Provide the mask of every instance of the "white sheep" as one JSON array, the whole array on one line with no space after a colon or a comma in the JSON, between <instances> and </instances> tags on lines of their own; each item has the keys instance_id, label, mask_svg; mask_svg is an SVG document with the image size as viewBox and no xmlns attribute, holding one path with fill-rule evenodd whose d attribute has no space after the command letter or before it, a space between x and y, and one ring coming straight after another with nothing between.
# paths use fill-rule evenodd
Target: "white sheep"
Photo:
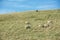
<instances>
[{"instance_id":1,"label":"white sheep","mask_svg":"<svg viewBox=\"0 0 60 40\"><path fill-rule=\"evenodd\" d=\"M52 23L52 21L50 20L48 21L46 22L48 23L43 24L42 27L49 27Z\"/></svg>"},{"instance_id":2,"label":"white sheep","mask_svg":"<svg viewBox=\"0 0 60 40\"><path fill-rule=\"evenodd\" d=\"M30 24L27 20L25 23L26 24Z\"/></svg>"},{"instance_id":3,"label":"white sheep","mask_svg":"<svg viewBox=\"0 0 60 40\"><path fill-rule=\"evenodd\" d=\"M49 27L49 24L44 24L43 27Z\"/></svg>"},{"instance_id":4,"label":"white sheep","mask_svg":"<svg viewBox=\"0 0 60 40\"><path fill-rule=\"evenodd\" d=\"M50 20L46 22L49 24L52 23L52 20Z\"/></svg>"},{"instance_id":5,"label":"white sheep","mask_svg":"<svg viewBox=\"0 0 60 40\"><path fill-rule=\"evenodd\" d=\"M31 27L31 26L30 22L26 21L25 23L26 23L25 27L26 29L30 29Z\"/></svg>"},{"instance_id":6,"label":"white sheep","mask_svg":"<svg viewBox=\"0 0 60 40\"><path fill-rule=\"evenodd\" d=\"M41 25L37 25L40 27L41 27Z\"/></svg>"}]
</instances>

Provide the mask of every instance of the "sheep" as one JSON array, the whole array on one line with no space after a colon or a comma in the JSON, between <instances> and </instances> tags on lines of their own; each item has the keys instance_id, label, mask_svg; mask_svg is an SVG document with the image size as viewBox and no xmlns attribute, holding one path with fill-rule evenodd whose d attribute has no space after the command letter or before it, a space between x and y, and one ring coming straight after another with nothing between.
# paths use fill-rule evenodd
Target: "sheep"
<instances>
[{"instance_id":1,"label":"sheep","mask_svg":"<svg viewBox=\"0 0 60 40\"><path fill-rule=\"evenodd\" d=\"M41 27L40 23L38 26Z\"/></svg>"},{"instance_id":2,"label":"sheep","mask_svg":"<svg viewBox=\"0 0 60 40\"><path fill-rule=\"evenodd\" d=\"M27 20L25 23L26 24L30 24Z\"/></svg>"},{"instance_id":3,"label":"sheep","mask_svg":"<svg viewBox=\"0 0 60 40\"><path fill-rule=\"evenodd\" d=\"M52 23L52 21L50 20L48 21L46 22L48 23L43 24L42 27L49 27Z\"/></svg>"},{"instance_id":4,"label":"sheep","mask_svg":"<svg viewBox=\"0 0 60 40\"><path fill-rule=\"evenodd\" d=\"M25 28L28 29L32 28L31 27L31 26L30 22L27 21L25 22L26 24Z\"/></svg>"},{"instance_id":5,"label":"sheep","mask_svg":"<svg viewBox=\"0 0 60 40\"><path fill-rule=\"evenodd\" d=\"M49 27L49 24L43 24L42 27L44 28L45 27Z\"/></svg>"},{"instance_id":6,"label":"sheep","mask_svg":"<svg viewBox=\"0 0 60 40\"><path fill-rule=\"evenodd\" d=\"M52 23L52 20L50 20L46 22L49 24Z\"/></svg>"},{"instance_id":7,"label":"sheep","mask_svg":"<svg viewBox=\"0 0 60 40\"><path fill-rule=\"evenodd\" d=\"M26 29L30 29L31 27L31 25L26 25L25 27Z\"/></svg>"}]
</instances>

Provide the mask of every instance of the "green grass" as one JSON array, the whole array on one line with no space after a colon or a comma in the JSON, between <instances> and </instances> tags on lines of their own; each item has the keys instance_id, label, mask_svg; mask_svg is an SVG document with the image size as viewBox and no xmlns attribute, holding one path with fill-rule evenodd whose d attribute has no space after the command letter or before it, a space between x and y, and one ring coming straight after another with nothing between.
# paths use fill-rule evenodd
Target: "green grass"
<instances>
[{"instance_id":1,"label":"green grass","mask_svg":"<svg viewBox=\"0 0 60 40\"><path fill-rule=\"evenodd\" d=\"M22 12L18 13L20 12L11 14L6 14L0 15L0 40L60 40L60 9L56 10L46 10L37 12L35 11ZM53 22L53 24L49 27L46 28L38 27L38 24L43 24L47 22L48 20L52 20ZM30 22L32 26L31 25L31 29L27 30L29 29L25 29L25 24L26 26L25 21L29 21Z\"/></svg>"}]
</instances>

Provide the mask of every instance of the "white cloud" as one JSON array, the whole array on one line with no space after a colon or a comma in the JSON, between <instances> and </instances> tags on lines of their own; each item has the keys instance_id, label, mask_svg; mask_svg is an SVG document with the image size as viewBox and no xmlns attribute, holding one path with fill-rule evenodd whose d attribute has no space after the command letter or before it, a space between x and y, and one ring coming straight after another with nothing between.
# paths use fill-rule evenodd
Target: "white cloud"
<instances>
[{"instance_id":1,"label":"white cloud","mask_svg":"<svg viewBox=\"0 0 60 40\"><path fill-rule=\"evenodd\" d=\"M4 8L5 7L9 7L12 8L10 7L15 8L31 8L31 6L26 4L26 5L21 3L15 2L7 2L7 1L3 3ZM10 1L27 1L25 0L7 0Z\"/></svg>"},{"instance_id":2,"label":"white cloud","mask_svg":"<svg viewBox=\"0 0 60 40\"><path fill-rule=\"evenodd\" d=\"M0 9L0 13L4 14L5 13L16 12L14 10L4 9Z\"/></svg>"},{"instance_id":3,"label":"white cloud","mask_svg":"<svg viewBox=\"0 0 60 40\"><path fill-rule=\"evenodd\" d=\"M7 0L10 1L18 2L23 1L28 1L26 0Z\"/></svg>"},{"instance_id":4,"label":"white cloud","mask_svg":"<svg viewBox=\"0 0 60 40\"><path fill-rule=\"evenodd\" d=\"M8 4L3 6L8 7L12 8L10 7L15 8L30 8L33 7L29 5L25 5L21 4L23 5L19 4L15 5L17 4L10 5L12 4L8 5Z\"/></svg>"},{"instance_id":5,"label":"white cloud","mask_svg":"<svg viewBox=\"0 0 60 40\"><path fill-rule=\"evenodd\" d=\"M55 0L48 0L47 4L48 3L53 3L58 1Z\"/></svg>"},{"instance_id":6,"label":"white cloud","mask_svg":"<svg viewBox=\"0 0 60 40\"><path fill-rule=\"evenodd\" d=\"M42 9L43 7L43 9L47 8L56 7L58 5L54 5L53 4L49 5L43 5L35 7L40 9L41 8Z\"/></svg>"},{"instance_id":7,"label":"white cloud","mask_svg":"<svg viewBox=\"0 0 60 40\"><path fill-rule=\"evenodd\" d=\"M3 3L3 6L8 7L12 7L21 8L19 7L23 8L23 7L27 8L31 8L32 6L26 4L25 6L25 4L21 4L13 2L8 2L6 3L7 2Z\"/></svg>"},{"instance_id":8,"label":"white cloud","mask_svg":"<svg viewBox=\"0 0 60 40\"><path fill-rule=\"evenodd\" d=\"M14 7L22 7L23 8L24 7L29 8L33 6L27 5L17 5Z\"/></svg>"}]
</instances>

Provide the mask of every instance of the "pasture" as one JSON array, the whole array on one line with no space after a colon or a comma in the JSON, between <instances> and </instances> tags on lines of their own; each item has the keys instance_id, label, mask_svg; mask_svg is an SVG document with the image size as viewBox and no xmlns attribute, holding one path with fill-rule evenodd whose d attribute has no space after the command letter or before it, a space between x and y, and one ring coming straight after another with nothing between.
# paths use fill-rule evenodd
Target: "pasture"
<instances>
[{"instance_id":1,"label":"pasture","mask_svg":"<svg viewBox=\"0 0 60 40\"><path fill-rule=\"evenodd\" d=\"M0 14L0 40L60 40L60 10L58 9L56 10L48 10L40 11L36 12L35 10L33 11L19 12L11 14ZM53 22L53 23L50 27L44 28L37 26L40 24L41 25L47 22L48 20L52 20ZM25 24L26 26L25 22L28 21L31 23L31 28L29 29L25 29Z\"/></svg>"}]
</instances>

